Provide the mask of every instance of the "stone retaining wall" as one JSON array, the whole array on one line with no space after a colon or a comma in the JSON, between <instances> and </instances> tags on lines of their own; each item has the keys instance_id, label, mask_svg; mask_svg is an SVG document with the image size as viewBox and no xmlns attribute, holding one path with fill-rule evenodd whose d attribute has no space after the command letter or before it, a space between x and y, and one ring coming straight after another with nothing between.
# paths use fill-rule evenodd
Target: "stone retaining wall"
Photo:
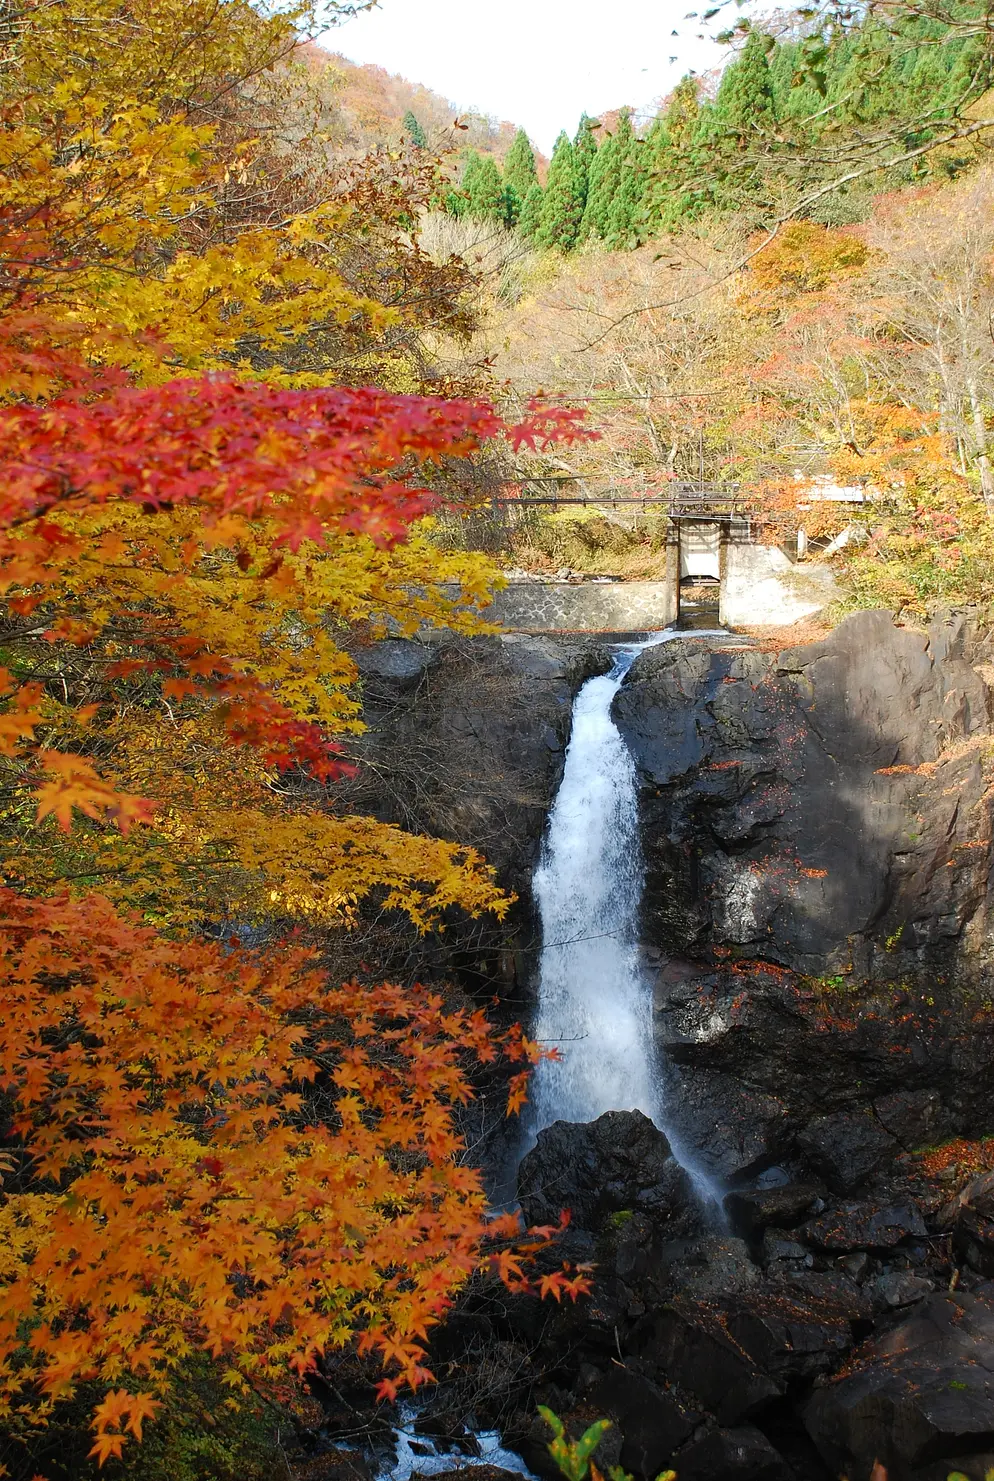
<instances>
[{"instance_id":1,"label":"stone retaining wall","mask_svg":"<svg viewBox=\"0 0 994 1481\"><path fill-rule=\"evenodd\" d=\"M485 616L511 629L527 632L569 631L614 632L653 630L667 627L677 619L677 591L673 582L589 582L574 584L563 582L514 582L497 594Z\"/></svg>"}]
</instances>

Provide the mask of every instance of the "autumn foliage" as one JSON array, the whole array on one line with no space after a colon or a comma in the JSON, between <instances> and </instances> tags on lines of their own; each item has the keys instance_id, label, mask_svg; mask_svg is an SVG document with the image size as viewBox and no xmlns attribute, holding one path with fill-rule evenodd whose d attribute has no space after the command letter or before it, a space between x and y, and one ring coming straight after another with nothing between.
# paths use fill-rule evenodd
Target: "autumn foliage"
<instances>
[{"instance_id":1,"label":"autumn foliage","mask_svg":"<svg viewBox=\"0 0 994 1481\"><path fill-rule=\"evenodd\" d=\"M506 910L490 870L474 852L336 810L326 785L347 770L346 738L362 727L344 633L476 628L491 578L483 562L433 543L425 520L472 498L471 458L487 444L537 448L582 436L577 416L536 405L510 426L479 398L427 395L421 330L435 315L464 332L463 277L426 261L404 232L423 178L333 177L319 136L298 131L292 156L279 128L308 111L293 56L303 12L265 18L237 1L155 0L126 7L90 0L72 9L25 3L10 30L0 102L0 585L6 602L0 668L0 760L6 885L0 891L3 999L0 1072L6 1103L0 1243L0 1421L16 1436L45 1423L84 1385L96 1393L92 1456L101 1464L137 1439L187 1356L206 1350L235 1394L352 1343L382 1360L384 1394L425 1380L425 1336L472 1271L490 1264L512 1287L527 1284L514 1219L490 1219L478 1173L466 1165L456 1111L470 1097L472 1064L511 1060L509 1114L521 1105L535 1048L516 1031L497 1035L477 1012L423 989L335 981L320 964L321 930L353 928L369 900L426 931L446 913ZM576 1296L585 1283L567 1273L541 1277L543 1291ZM391 390L357 387L362 364L379 367Z\"/></svg>"}]
</instances>

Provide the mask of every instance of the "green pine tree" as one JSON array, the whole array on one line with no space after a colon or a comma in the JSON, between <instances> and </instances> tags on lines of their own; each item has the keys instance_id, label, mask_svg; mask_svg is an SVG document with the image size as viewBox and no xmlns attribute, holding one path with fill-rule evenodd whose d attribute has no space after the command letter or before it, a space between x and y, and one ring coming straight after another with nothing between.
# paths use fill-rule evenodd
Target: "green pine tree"
<instances>
[{"instance_id":1,"label":"green pine tree","mask_svg":"<svg viewBox=\"0 0 994 1481\"><path fill-rule=\"evenodd\" d=\"M563 131L559 136L554 147L536 240L539 246L569 251L576 245L583 213L583 205L572 143Z\"/></svg>"},{"instance_id":2,"label":"green pine tree","mask_svg":"<svg viewBox=\"0 0 994 1481\"><path fill-rule=\"evenodd\" d=\"M589 187L590 170L597 153L597 141L594 130L597 123L584 112L573 142L574 164L576 169L578 188L585 208Z\"/></svg>"},{"instance_id":3,"label":"green pine tree","mask_svg":"<svg viewBox=\"0 0 994 1481\"><path fill-rule=\"evenodd\" d=\"M540 184L536 181L525 198L517 224L520 234L528 240L533 240L536 236L540 226L544 199L544 192Z\"/></svg>"},{"instance_id":4,"label":"green pine tree","mask_svg":"<svg viewBox=\"0 0 994 1481\"><path fill-rule=\"evenodd\" d=\"M482 158L478 152L470 149L464 152L462 174L458 189L451 191L447 197L447 208L452 215L461 218L471 215L471 202L475 181L482 163Z\"/></svg>"},{"instance_id":5,"label":"green pine tree","mask_svg":"<svg viewBox=\"0 0 994 1481\"><path fill-rule=\"evenodd\" d=\"M740 57L724 71L715 102L716 122L723 131L744 136L767 130L776 123L776 116L773 86L767 54L772 44L768 37L755 30L750 33Z\"/></svg>"},{"instance_id":6,"label":"green pine tree","mask_svg":"<svg viewBox=\"0 0 994 1481\"><path fill-rule=\"evenodd\" d=\"M538 183L533 150L527 134L519 129L504 161L504 182L509 191L513 192L522 207L532 186Z\"/></svg>"},{"instance_id":7,"label":"green pine tree","mask_svg":"<svg viewBox=\"0 0 994 1481\"><path fill-rule=\"evenodd\" d=\"M590 168L587 199L580 233L581 241L592 237L607 238L611 211L615 195L621 184L624 167L631 157L635 146L635 139L628 110L623 110L619 117L617 129L605 139L599 148Z\"/></svg>"},{"instance_id":8,"label":"green pine tree","mask_svg":"<svg viewBox=\"0 0 994 1481\"><path fill-rule=\"evenodd\" d=\"M618 187L611 203L604 235L606 245L613 250L626 250L636 247L645 239L646 233L643 217L643 204L647 182L644 164L645 145L636 139L628 157L624 162Z\"/></svg>"},{"instance_id":9,"label":"green pine tree","mask_svg":"<svg viewBox=\"0 0 994 1481\"><path fill-rule=\"evenodd\" d=\"M506 219L506 208L503 184L498 166L491 156L481 156L474 171L468 189L464 178L464 186L469 198L469 215L476 220L504 223Z\"/></svg>"},{"instance_id":10,"label":"green pine tree","mask_svg":"<svg viewBox=\"0 0 994 1481\"><path fill-rule=\"evenodd\" d=\"M423 128L419 121L412 111L408 110L404 116L402 124L405 134L415 148L422 149L427 149L428 141Z\"/></svg>"},{"instance_id":11,"label":"green pine tree","mask_svg":"<svg viewBox=\"0 0 994 1481\"><path fill-rule=\"evenodd\" d=\"M682 221L692 217L694 203L688 189L699 173L695 151L695 143L700 117L698 85L693 77L685 76L673 91L664 114L655 120L646 138L644 163L646 182L643 198L641 231L647 238L661 231L672 230Z\"/></svg>"}]
</instances>

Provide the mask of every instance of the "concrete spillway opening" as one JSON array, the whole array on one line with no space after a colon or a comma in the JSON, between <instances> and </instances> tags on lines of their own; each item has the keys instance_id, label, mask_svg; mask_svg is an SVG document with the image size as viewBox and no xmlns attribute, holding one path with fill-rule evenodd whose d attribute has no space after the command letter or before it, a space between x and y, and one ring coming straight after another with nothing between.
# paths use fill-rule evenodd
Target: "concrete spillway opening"
<instances>
[{"instance_id":1,"label":"concrete spillway opening","mask_svg":"<svg viewBox=\"0 0 994 1481\"><path fill-rule=\"evenodd\" d=\"M718 523L688 522L681 524L678 537L679 569L677 616L681 626L714 625L719 619L722 566L722 532Z\"/></svg>"},{"instance_id":2,"label":"concrete spillway opening","mask_svg":"<svg viewBox=\"0 0 994 1481\"><path fill-rule=\"evenodd\" d=\"M680 554L679 570L681 585L687 582L699 583L719 582L721 575L721 532L718 523L688 523L684 524L680 530L679 542Z\"/></svg>"}]
</instances>

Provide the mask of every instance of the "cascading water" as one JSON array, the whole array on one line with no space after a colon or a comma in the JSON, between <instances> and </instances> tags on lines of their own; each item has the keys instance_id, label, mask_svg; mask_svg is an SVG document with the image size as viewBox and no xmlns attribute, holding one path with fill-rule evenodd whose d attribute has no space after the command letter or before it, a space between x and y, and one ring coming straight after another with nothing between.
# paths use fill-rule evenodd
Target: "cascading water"
<instances>
[{"instance_id":1,"label":"cascading water","mask_svg":"<svg viewBox=\"0 0 994 1481\"><path fill-rule=\"evenodd\" d=\"M610 713L612 701L642 645L620 651L609 674L588 680L576 698L563 778L550 817L542 858L533 880L543 933L538 1019L533 1033L542 1044L559 1049L563 1058L538 1065L534 1088L535 1131L558 1119L587 1122L612 1109L638 1109L658 1121L657 1089L652 1060L651 999L637 957L637 931L643 872L639 838L635 765Z\"/></svg>"},{"instance_id":2,"label":"cascading water","mask_svg":"<svg viewBox=\"0 0 994 1481\"><path fill-rule=\"evenodd\" d=\"M595 1119L606 1111L639 1109L666 1131L662 1088L652 1039L652 986L641 964L638 941L644 865L639 834L637 776L634 761L610 714L613 700L637 655L646 648L676 638L726 636L723 632L666 630L639 644L621 648L609 673L587 681L576 698L563 778L553 806L534 887L542 929L538 1016L533 1035L542 1045L559 1049L561 1059L541 1061L535 1073L530 1136L559 1119L578 1123ZM720 1220L720 1192L717 1185L670 1133L674 1153L690 1175L703 1202L713 1206Z\"/></svg>"}]
</instances>

